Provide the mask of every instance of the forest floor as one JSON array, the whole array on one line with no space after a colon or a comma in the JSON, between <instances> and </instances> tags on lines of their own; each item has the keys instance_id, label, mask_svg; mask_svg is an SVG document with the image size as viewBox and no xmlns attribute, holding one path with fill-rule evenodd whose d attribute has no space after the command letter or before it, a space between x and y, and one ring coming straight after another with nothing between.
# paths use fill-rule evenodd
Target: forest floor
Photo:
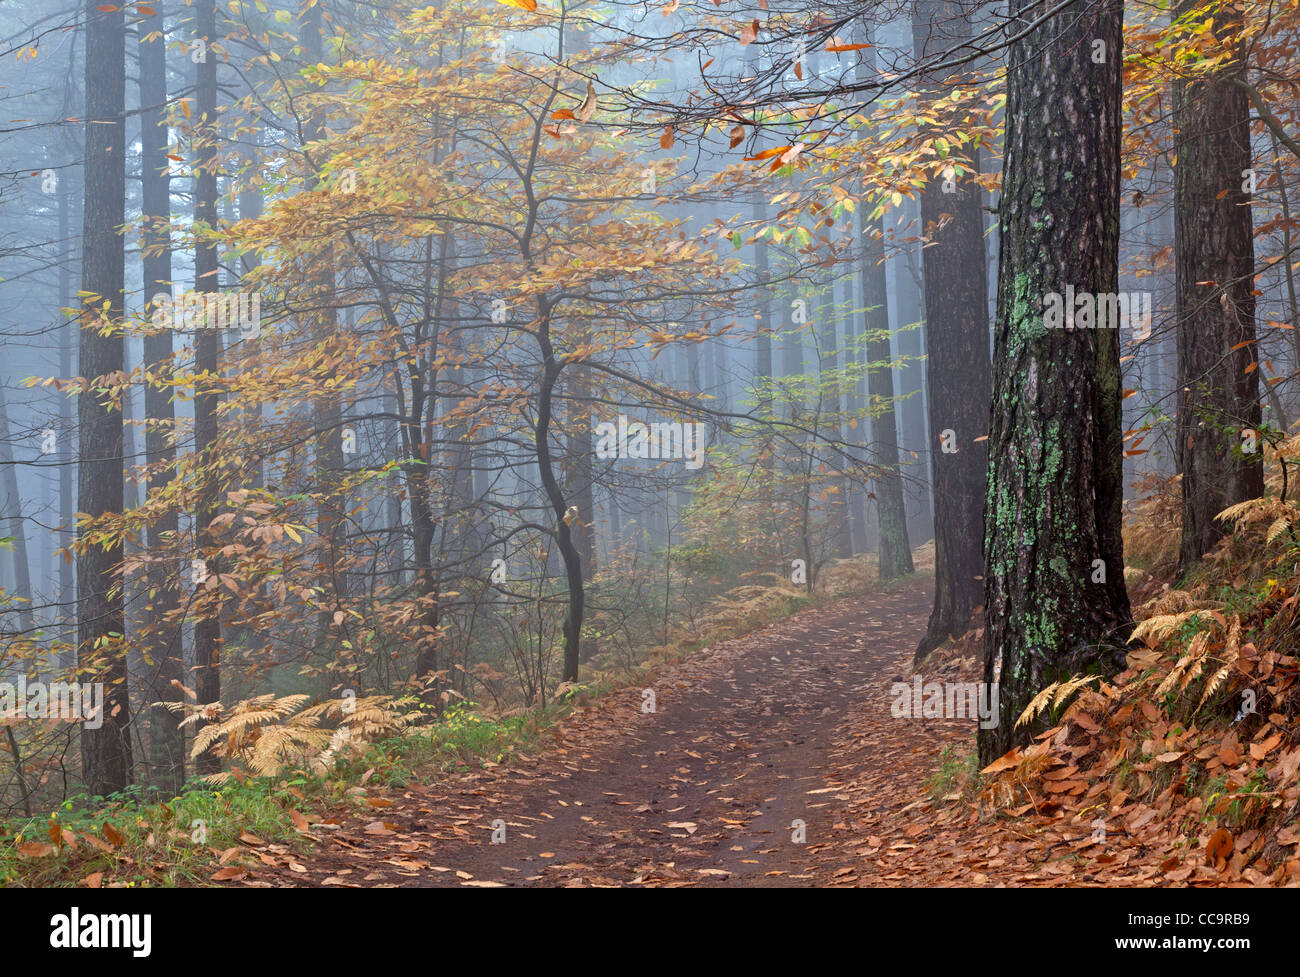
<instances>
[{"instance_id":1,"label":"forest floor","mask_svg":"<svg viewBox=\"0 0 1300 977\"><path fill-rule=\"evenodd\" d=\"M547 734L542 749L485 768L386 793L367 790L364 805L312 825L313 852L288 858L260 852L262 864L229 883L258 886L839 886L1219 884L1219 874L1197 857L1169 857L1178 844L1164 820L1123 809L1106 845L1095 844L1086 816L1067 816L1061 807L993 813L957 793L933 800L927 786L942 763L973 754L975 720L893 718L891 684L911 680L911 656L931 607L931 582L914 578L792 616L663 668L654 683L655 712L642 712L643 689L623 688L582 707ZM927 664L925 680L976 680L974 656ZM505 827L504 842L492 843L494 824ZM799 820L806 837L794 840Z\"/></svg>"}]
</instances>

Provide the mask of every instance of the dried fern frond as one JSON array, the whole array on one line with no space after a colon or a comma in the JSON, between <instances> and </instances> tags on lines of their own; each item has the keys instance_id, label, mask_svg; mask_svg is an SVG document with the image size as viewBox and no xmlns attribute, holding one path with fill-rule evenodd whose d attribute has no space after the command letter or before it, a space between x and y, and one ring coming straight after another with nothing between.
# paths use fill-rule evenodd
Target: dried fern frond
<instances>
[{"instance_id":1,"label":"dried fern frond","mask_svg":"<svg viewBox=\"0 0 1300 977\"><path fill-rule=\"evenodd\" d=\"M1047 709L1060 707L1069 696L1090 682L1099 681L1100 676L1080 676L1061 682L1052 683L1035 695L1015 723L1015 729L1030 722Z\"/></svg>"},{"instance_id":2,"label":"dried fern frond","mask_svg":"<svg viewBox=\"0 0 1300 977\"><path fill-rule=\"evenodd\" d=\"M1266 540L1269 544L1287 530L1300 523L1300 507L1271 495L1240 502L1226 508L1217 515L1216 519L1226 522L1235 522L1235 528L1239 532L1250 526L1267 521L1271 521Z\"/></svg>"},{"instance_id":3,"label":"dried fern frond","mask_svg":"<svg viewBox=\"0 0 1300 977\"><path fill-rule=\"evenodd\" d=\"M1197 614L1199 610L1189 610L1174 614L1162 614L1146 618L1137 624L1129 638L1129 644L1144 638L1149 647L1154 647Z\"/></svg>"},{"instance_id":4,"label":"dried fern frond","mask_svg":"<svg viewBox=\"0 0 1300 977\"><path fill-rule=\"evenodd\" d=\"M1221 602L1206 599L1186 590L1178 589L1169 589L1153 597L1136 610L1136 616L1142 619L1179 613L1185 611L1216 609L1222 606Z\"/></svg>"},{"instance_id":5,"label":"dried fern frond","mask_svg":"<svg viewBox=\"0 0 1300 977\"><path fill-rule=\"evenodd\" d=\"M1198 711L1224 683L1239 660L1240 654L1241 620L1239 616L1234 615L1230 624L1227 638L1224 649L1223 664L1211 677L1207 682L1197 707Z\"/></svg>"}]
</instances>

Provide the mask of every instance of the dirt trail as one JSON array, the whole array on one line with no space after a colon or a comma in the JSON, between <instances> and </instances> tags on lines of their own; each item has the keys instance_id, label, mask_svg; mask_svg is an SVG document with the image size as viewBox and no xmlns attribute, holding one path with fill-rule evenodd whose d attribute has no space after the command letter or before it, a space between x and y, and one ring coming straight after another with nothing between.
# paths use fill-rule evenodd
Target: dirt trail
<instances>
[{"instance_id":1,"label":"dirt trail","mask_svg":"<svg viewBox=\"0 0 1300 977\"><path fill-rule=\"evenodd\" d=\"M240 855L234 885L387 887L484 886L1161 886L1191 878L1196 885L1224 884L1217 870L1187 844L1178 824L1104 779L1089 787L1062 758L1027 803L994 815L967 797L929 798L925 788L947 746L971 754L975 720L900 718L891 715L892 683L910 680L910 658L930 609L930 581L915 579L809 610L664 667L654 685L656 711L642 713L642 688L627 688L580 709L549 733L534 754L400 791L362 790L365 804L310 828L319 845L306 857L264 844ZM943 658L926 664L924 682L977 681L979 634L973 633ZM1093 832L1100 811L1109 829L1100 840ZM493 828L504 824L504 843L492 844ZM1093 747L1065 747L1067 758Z\"/></svg>"},{"instance_id":2,"label":"dirt trail","mask_svg":"<svg viewBox=\"0 0 1300 977\"><path fill-rule=\"evenodd\" d=\"M843 836L863 837L845 823L844 762L859 767L885 762L897 749L873 751L850 742L851 716L869 702L879 706L923 627L930 608L930 582L915 580L809 611L716 646L665 670L654 686L656 711L641 712L642 689L620 690L564 722L539 754L390 795L392 806L376 808L367 816L312 830L323 842L305 864L256 872L244 884L451 886L497 884L536 886L611 884L820 885L834 881L869 882L856 871L844 871ZM891 764L900 790L887 807L903 807L940 748L931 731L928 745L908 744L903 753L921 752L918 766ZM493 825L505 821L505 843L492 843ZM803 821L804 841L796 841L797 821Z\"/></svg>"}]
</instances>

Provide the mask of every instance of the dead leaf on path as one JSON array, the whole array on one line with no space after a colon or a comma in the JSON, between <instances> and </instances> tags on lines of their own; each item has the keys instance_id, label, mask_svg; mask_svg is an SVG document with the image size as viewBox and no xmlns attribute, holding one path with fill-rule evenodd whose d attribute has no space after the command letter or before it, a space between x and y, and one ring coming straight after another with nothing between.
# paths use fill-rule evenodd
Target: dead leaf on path
<instances>
[{"instance_id":1,"label":"dead leaf on path","mask_svg":"<svg viewBox=\"0 0 1300 977\"><path fill-rule=\"evenodd\" d=\"M209 878L213 881L227 881L243 879L247 874L245 870L236 866L228 866L219 870Z\"/></svg>"},{"instance_id":2,"label":"dead leaf on path","mask_svg":"<svg viewBox=\"0 0 1300 977\"><path fill-rule=\"evenodd\" d=\"M20 855L25 858L34 858L43 857L54 853L56 849L52 845L42 842L25 842L17 845L17 850Z\"/></svg>"},{"instance_id":3,"label":"dead leaf on path","mask_svg":"<svg viewBox=\"0 0 1300 977\"><path fill-rule=\"evenodd\" d=\"M1023 758L1019 747L1015 747L991 763L980 771L981 774L989 774L996 773L1016 767Z\"/></svg>"},{"instance_id":4,"label":"dead leaf on path","mask_svg":"<svg viewBox=\"0 0 1300 977\"><path fill-rule=\"evenodd\" d=\"M96 889L101 888L103 876L103 872L94 872L81 881L87 888Z\"/></svg>"},{"instance_id":5,"label":"dead leaf on path","mask_svg":"<svg viewBox=\"0 0 1300 977\"><path fill-rule=\"evenodd\" d=\"M1232 857L1234 846L1233 835L1225 828L1219 828L1211 837L1207 843L1205 855L1207 864L1212 864L1221 871L1225 865L1228 859Z\"/></svg>"},{"instance_id":6,"label":"dead leaf on path","mask_svg":"<svg viewBox=\"0 0 1300 977\"><path fill-rule=\"evenodd\" d=\"M301 813L296 810L290 809L289 813L292 822L298 831L305 834L309 832L310 825L306 818Z\"/></svg>"}]
</instances>

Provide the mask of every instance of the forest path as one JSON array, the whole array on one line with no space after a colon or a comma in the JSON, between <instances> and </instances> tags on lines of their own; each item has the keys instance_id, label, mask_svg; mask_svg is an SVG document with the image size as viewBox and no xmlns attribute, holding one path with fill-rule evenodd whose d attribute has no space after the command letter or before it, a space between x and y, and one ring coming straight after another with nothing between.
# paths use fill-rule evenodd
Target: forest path
<instances>
[{"instance_id":1,"label":"forest path","mask_svg":"<svg viewBox=\"0 0 1300 977\"><path fill-rule=\"evenodd\" d=\"M655 683L656 712L642 713L642 689L630 688L611 693L544 734L543 748L499 765L372 797L370 812L312 829L322 843L291 870L277 867L256 871L244 884L399 886L723 885L934 884L934 871L887 873L890 858L908 854L917 831L900 817L910 809L930 809L923 787L944 744L970 738L971 721L905 721L889 716L890 685L901 678L930 611L931 581L911 579L794 615L662 669ZM492 844L493 822L505 822L505 843ZM804 822L805 841L795 841L796 821Z\"/></svg>"}]
</instances>

